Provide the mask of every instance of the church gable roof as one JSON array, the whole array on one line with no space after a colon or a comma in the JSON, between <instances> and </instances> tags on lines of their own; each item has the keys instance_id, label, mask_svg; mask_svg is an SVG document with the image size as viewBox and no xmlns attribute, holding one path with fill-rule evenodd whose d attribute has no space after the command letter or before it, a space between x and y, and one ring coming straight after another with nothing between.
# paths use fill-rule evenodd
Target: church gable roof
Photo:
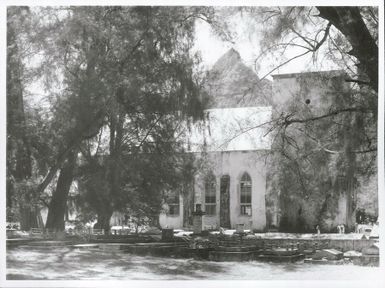
<instances>
[{"instance_id":1,"label":"church gable roof","mask_svg":"<svg viewBox=\"0 0 385 288\"><path fill-rule=\"evenodd\" d=\"M238 52L232 48L219 59L210 70L206 87L206 90L211 99L210 108L229 108L240 107L263 106L270 105L272 89L271 81L266 79L261 81L251 68L244 64Z\"/></svg>"}]
</instances>

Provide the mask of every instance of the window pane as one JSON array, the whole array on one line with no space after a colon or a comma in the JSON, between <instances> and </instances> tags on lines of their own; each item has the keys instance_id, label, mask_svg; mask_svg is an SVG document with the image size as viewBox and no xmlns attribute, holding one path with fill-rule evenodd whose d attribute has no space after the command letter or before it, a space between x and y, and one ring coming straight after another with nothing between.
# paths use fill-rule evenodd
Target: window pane
<instances>
[{"instance_id":1,"label":"window pane","mask_svg":"<svg viewBox=\"0 0 385 288\"><path fill-rule=\"evenodd\" d=\"M215 205L211 204L206 204L205 207L205 211L207 215L215 215L216 213L216 205L214 204Z\"/></svg>"},{"instance_id":2,"label":"window pane","mask_svg":"<svg viewBox=\"0 0 385 288\"><path fill-rule=\"evenodd\" d=\"M208 204L215 204L216 202L216 180L214 175L212 174L205 178L205 203ZM207 214L207 211L206 212Z\"/></svg>"},{"instance_id":3,"label":"window pane","mask_svg":"<svg viewBox=\"0 0 385 288\"><path fill-rule=\"evenodd\" d=\"M251 215L251 202L252 184L250 175L246 173L245 172L241 178L240 185L240 201L241 207L240 205L241 211L241 215Z\"/></svg>"},{"instance_id":4,"label":"window pane","mask_svg":"<svg viewBox=\"0 0 385 288\"><path fill-rule=\"evenodd\" d=\"M213 196L206 196L205 199L206 204L209 203L216 203L216 199L215 195Z\"/></svg>"},{"instance_id":5,"label":"window pane","mask_svg":"<svg viewBox=\"0 0 385 288\"><path fill-rule=\"evenodd\" d=\"M251 205L241 205L241 215L246 215L251 216Z\"/></svg>"},{"instance_id":6,"label":"window pane","mask_svg":"<svg viewBox=\"0 0 385 288\"><path fill-rule=\"evenodd\" d=\"M166 201L166 202L168 206L168 214L171 215L179 215L179 193L176 191L170 191L167 196Z\"/></svg>"},{"instance_id":7,"label":"window pane","mask_svg":"<svg viewBox=\"0 0 385 288\"><path fill-rule=\"evenodd\" d=\"M179 215L179 204L169 204L169 215Z\"/></svg>"},{"instance_id":8,"label":"window pane","mask_svg":"<svg viewBox=\"0 0 385 288\"><path fill-rule=\"evenodd\" d=\"M170 204L179 204L179 193L174 191L173 191L169 193L167 197L167 203Z\"/></svg>"},{"instance_id":9,"label":"window pane","mask_svg":"<svg viewBox=\"0 0 385 288\"><path fill-rule=\"evenodd\" d=\"M251 182L251 178L248 173L244 173L241 179L242 182Z\"/></svg>"}]
</instances>

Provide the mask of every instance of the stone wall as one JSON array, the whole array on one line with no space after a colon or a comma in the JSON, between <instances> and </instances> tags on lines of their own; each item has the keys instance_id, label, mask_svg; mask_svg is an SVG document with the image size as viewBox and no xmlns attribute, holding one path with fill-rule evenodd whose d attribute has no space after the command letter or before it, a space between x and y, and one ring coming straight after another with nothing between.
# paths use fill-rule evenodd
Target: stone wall
<instances>
[{"instance_id":1,"label":"stone wall","mask_svg":"<svg viewBox=\"0 0 385 288\"><path fill-rule=\"evenodd\" d=\"M300 250L309 249L336 249L343 252L349 251L353 250L361 252L365 248L369 247L379 241L372 239L287 239L267 238L262 239L243 239L242 242L243 245L255 245L259 247L263 247L265 245L276 247L282 247L299 246Z\"/></svg>"}]
</instances>

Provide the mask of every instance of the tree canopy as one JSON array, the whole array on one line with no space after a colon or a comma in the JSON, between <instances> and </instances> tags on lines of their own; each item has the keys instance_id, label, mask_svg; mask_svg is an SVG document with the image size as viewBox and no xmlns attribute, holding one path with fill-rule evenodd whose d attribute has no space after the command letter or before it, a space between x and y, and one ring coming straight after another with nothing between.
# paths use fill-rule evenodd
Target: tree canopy
<instances>
[{"instance_id":1,"label":"tree canopy","mask_svg":"<svg viewBox=\"0 0 385 288\"><path fill-rule=\"evenodd\" d=\"M274 139L270 156L271 172L270 185L272 193L280 194L282 211L292 211L281 217L295 230L311 230L311 224L320 224L335 212L338 195L345 193L348 203L350 227L357 207L356 191L362 179L376 175L378 87L378 9L374 7L252 7L228 8L200 7L108 6L14 7L7 9L7 201L8 215L20 214L25 229L37 223L26 223L28 219L37 219L36 214L42 205L49 207L47 228L63 230L69 192L75 181L79 183L79 201L87 217L98 216L97 226L108 230L112 211L134 211L139 215L155 216L161 210L166 191L183 187L192 181L194 158L186 155L181 137L190 123L202 118L208 99L204 88L204 73L199 70L200 57L194 49L196 19L206 21L223 40L231 40L232 24L228 17L240 11L248 18L251 32L257 26L259 33L250 36L260 38L261 55L255 59L256 64L266 55L274 56L274 68L260 78L266 86L270 85L265 78L292 61L311 55L314 64L327 59L340 68L332 73L304 73L295 79L298 90L282 101L272 101L274 113L269 129ZM38 101L28 93L33 84L44 90L45 98ZM311 98L318 86L325 93ZM309 201L317 207L304 208ZM304 224L304 218L312 220Z\"/></svg>"},{"instance_id":2,"label":"tree canopy","mask_svg":"<svg viewBox=\"0 0 385 288\"><path fill-rule=\"evenodd\" d=\"M378 78L378 10L374 7L263 7L251 10L251 15L256 15L261 24L264 37L261 40L262 54L269 53L284 56L287 50L293 47L298 54L289 56L275 66L271 73L290 62L311 53L315 62L327 58L339 67L339 75L310 73L301 75L295 80L300 89L282 105L275 105L275 113L271 130L275 136L272 161L274 169L272 173L271 190L280 191L283 227L297 231L312 230L311 224L319 224L325 229L331 229L322 221L335 217L338 210L338 200L341 195L346 195L348 210L348 219L346 224L352 230L357 203L358 179L366 179L376 175ZM316 100L311 95L317 85L323 87Z\"/></svg>"},{"instance_id":3,"label":"tree canopy","mask_svg":"<svg viewBox=\"0 0 385 288\"><path fill-rule=\"evenodd\" d=\"M101 218L109 218L113 210L133 200L121 194L127 192L126 186L135 187L139 193L155 193L150 197L144 197L150 202L160 197L155 195L174 183L176 178L166 175L176 171L184 157L178 156L185 149L177 134L182 132L182 121L199 119L203 114L205 97L201 90L201 76L196 68L199 58L193 54L194 20L197 16L211 14L210 9L194 7L87 7L78 6L74 7L38 7L30 10L28 16L35 30L29 37L18 39L35 46L35 60L38 64L30 68L36 79L43 79L49 95L49 108L47 121L52 155L47 173L33 193L41 195L54 178L58 175L57 185L49 205L47 228L64 229L63 215L70 187L75 178L80 180L84 177L99 178L103 183L96 190L87 186L94 200L99 199L99 205L93 205L94 211ZM100 162L101 168L84 169L77 171L76 164L80 161L84 167ZM18 10L9 9L15 19L22 17ZM146 163L144 155L154 155L155 159L149 160L148 165L140 165ZM149 179L152 170L161 172ZM101 225L108 230L107 220ZM92 149L98 142L101 149ZM94 175L81 175L86 171ZM147 188L156 185L157 189Z\"/></svg>"}]
</instances>

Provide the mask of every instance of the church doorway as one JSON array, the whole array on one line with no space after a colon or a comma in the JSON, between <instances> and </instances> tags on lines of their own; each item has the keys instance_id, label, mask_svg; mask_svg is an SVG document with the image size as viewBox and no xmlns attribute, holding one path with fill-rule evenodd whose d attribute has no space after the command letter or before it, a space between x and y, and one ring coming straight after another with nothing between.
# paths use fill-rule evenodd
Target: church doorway
<instances>
[{"instance_id":1,"label":"church doorway","mask_svg":"<svg viewBox=\"0 0 385 288\"><path fill-rule=\"evenodd\" d=\"M220 227L227 228L231 228L230 223L230 177L227 175L225 175L221 177L220 182Z\"/></svg>"}]
</instances>

